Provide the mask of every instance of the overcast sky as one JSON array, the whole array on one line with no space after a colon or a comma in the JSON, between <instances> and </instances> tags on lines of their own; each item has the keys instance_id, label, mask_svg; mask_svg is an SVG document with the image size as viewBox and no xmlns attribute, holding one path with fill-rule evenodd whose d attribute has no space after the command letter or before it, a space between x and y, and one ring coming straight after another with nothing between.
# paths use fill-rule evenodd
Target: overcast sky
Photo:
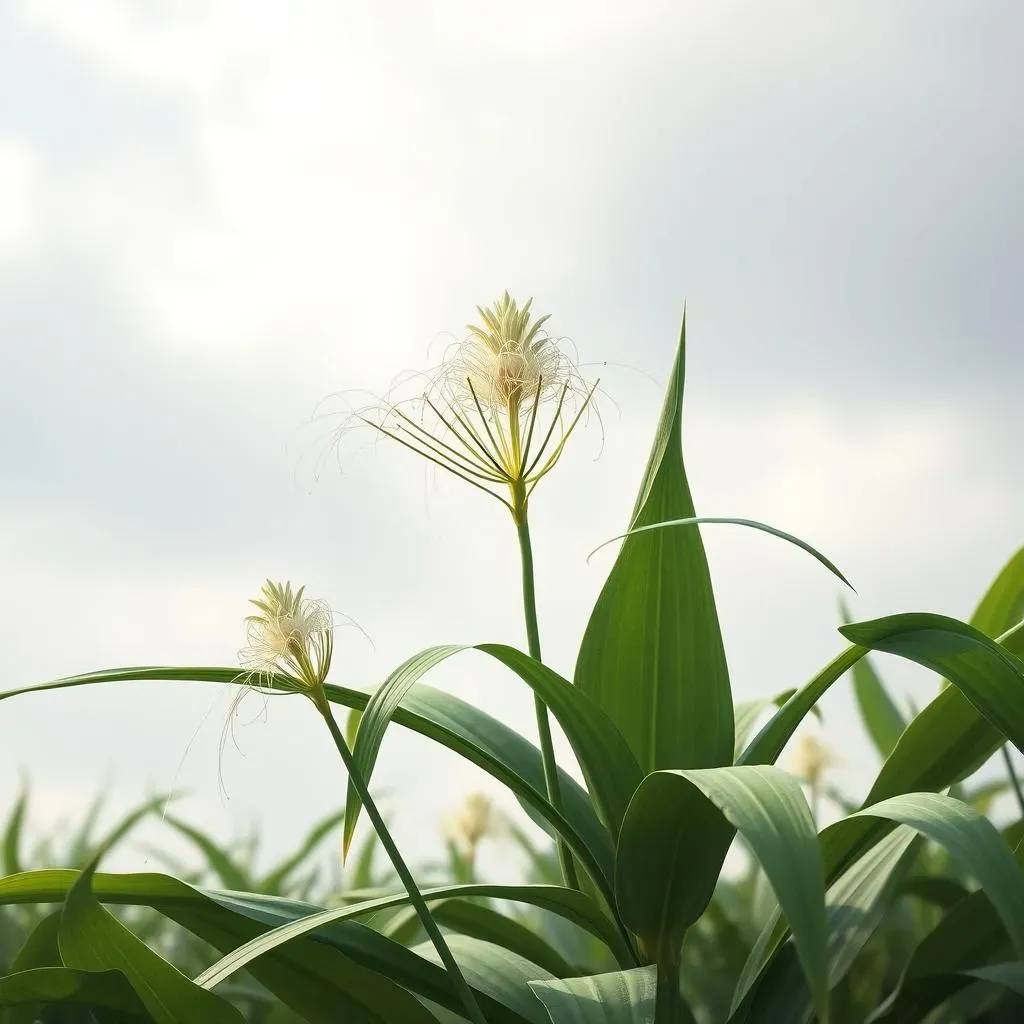
<instances>
[{"instance_id":1,"label":"overcast sky","mask_svg":"<svg viewBox=\"0 0 1024 1024\"><path fill-rule=\"evenodd\" d=\"M314 473L331 424L307 425L322 398L351 387L382 391L400 372L426 368L474 313L506 288L535 302L603 384L603 432L591 423L532 503L543 641L549 662L571 675L579 635L614 553L585 554L624 527L650 442L685 300L688 310L687 463L699 512L762 518L823 548L857 585L856 617L928 609L966 617L992 576L1024 540L1019 406L1024 380L1024 139L1018 127L1024 6L997 2L569 2L148 0L0 0L0 617L0 688L123 664L234 664L248 599L268 575L303 583L365 629L339 635L334 678L372 684L419 647L446 641L523 641L515 535L502 508L387 446L342 452ZM218 754L229 695L207 687L134 685L25 698L0 705L0 810L11 803L21 768L34 779L41 822L77 812L102 787L116 805L175 785L192 791L180 811L226 837L257 821L275 851L342 798L344 780L323 727L303 702L247 700L219 782ZM741 699L800 685L839 650L836 581L802 553L760 534L714 526L705 530L735 690ZM399 838L423 855L436 846L438 815L487 778L397 729L387 739L375 784L389 790ZM529 693L469 654L431 678L528 732L533 726ZM838 782L862 796L875 765L844 684L824 704ZM926 700L935 684L900 665L882 665L899 690Z\"/></svg>"}]
</instances>

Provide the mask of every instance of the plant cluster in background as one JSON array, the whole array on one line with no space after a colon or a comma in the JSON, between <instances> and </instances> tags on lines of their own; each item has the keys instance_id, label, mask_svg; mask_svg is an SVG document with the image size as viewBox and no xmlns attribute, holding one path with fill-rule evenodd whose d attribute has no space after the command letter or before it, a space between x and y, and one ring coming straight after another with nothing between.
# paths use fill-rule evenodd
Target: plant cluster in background
<instances>
[{"instance_id":1,"label":"plant cluster in background","mask_svg":"<svg viewBox=\"0 0 1024 1024\"><path fill-rule=\"evenodd\" d=\"M516 1024L892 1024L1016 1020L1024 1016L1024 802L1008 749L1024 744L1024 549L1009 560L967 622L924 612L840 626L845 645L808 684L762 700L735 704L700 525L729 522L764 531L807 551L845 583L832 561L798 538L749 519L697 516L681 458L685 323L660 419L628 528L581 640L571 680L543 662L528 512L535 486L556 464L595 392L540 318L505 294L449 353L416 403L383 402L357 413L354 420L499 500L509 510L521 556L526 650L493 643L435 646L410 656L378 687L360 689L333 673L334 617L327 605L288 583L268 582L253 603L241 672L235 667L131 668L94 672L0 693L0 698L115 681L242 683L305 699L323 722L348 778L344 807L297 843L295 855L266 873L253 869L254 850L224 849L174 815L164 822L203 854L202 872L103 874L99 862L152 803L100 842L86 829L70 851L44 847L25 859L20 846L25 802L10 815L0 891L6 973L0 979L0 1023L100 1024L267 1021ZM473 798L445 823L448 864L413 870L394 841L369 785L383 738L392 723L417 732L486 771L552 839L539 847L483 798ZM828 786L828 748L801 730L830 686L851 677L863 721L884 762L862 804ZM471 650L501 664L534 692L539 745L468 703L422 682L435 665ZM899 710L867 655L891 654L922 665L943 681L933 701L910 717ZM515 843L526 857L529 877L517 881L480 879L477 854L483 841ZM346 864L341 883L326 880L313 860L320 842L337 827ZM1000 829L988 816L993 799L1011 789L1021 818ZM551 736L552 717L568 739L577 765L559 765ZM1001 781L980 783L975 775L994 756L1001 758ZM373 832L362 848L353 842L362 812ZM725 870L736 843L747 853L742 871ZM838 820L820 827L824 799L842 811ZM356 712L345 731L334 716L338 706Z\"/></svg>"}]
</instances>

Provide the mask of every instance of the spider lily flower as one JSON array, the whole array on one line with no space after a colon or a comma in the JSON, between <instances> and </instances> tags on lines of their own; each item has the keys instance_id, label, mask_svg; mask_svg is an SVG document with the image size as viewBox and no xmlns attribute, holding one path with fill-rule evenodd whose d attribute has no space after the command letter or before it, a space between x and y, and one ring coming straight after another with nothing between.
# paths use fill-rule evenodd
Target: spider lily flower
<instances>
[{"instance_id":1,"label":"spider lily flower","mask_svg":"<svg viewBox=\"0 0 1024 1024\"><path fill-rule=\"evenodd\" d=\"M304 586L294 592L290 583L274 583L269 580L263 585L260 597L250 601L259 612L246 618L248 646L239 653L240 661L250 677L263 678L279 673L288 674L303 690L312 691L322 686L329 671L332 657L334 621L330 608L325 602L304 598Z\"/></svg>"},{"instance_id":2,"label":"spider lily flower","mask_svg":"<svg viewBox=\"0 0 1024 1024\"><path fill-rule=\"evenodd\" d=\"M794 774L814 789L819 788L828 769L834 765L835 759L827 747L811 733L805 733L800 739L791 759L790 764Z\"/></svg>"},{"instance_id":3,"label":"spider lily flower","mask_svg":"<svg viewBox=\"0 0 1024 1024\"><path fill-rule=\"evenodd\" d=\"M424 394L413 404L387 402L356 414L357 419L465 481L499 498L518 521L535 486L557 463L568 440L592 398L597 384L586 385L573 359L543 328L549 316L533 317L530 299L521 307L507 292L490 308L478 308L480 323L468 326L469 335L450 349L439 368L430 376Z\"/></svg>"}]
</instances>

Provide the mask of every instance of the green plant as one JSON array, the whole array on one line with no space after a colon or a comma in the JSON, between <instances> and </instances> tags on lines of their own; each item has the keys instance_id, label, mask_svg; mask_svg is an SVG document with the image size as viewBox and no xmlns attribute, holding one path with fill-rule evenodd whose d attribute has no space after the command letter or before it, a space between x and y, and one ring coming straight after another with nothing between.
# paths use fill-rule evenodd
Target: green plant
<instances>
[{"instance_id":1,"label":"green plant","mask_svg":"<svg viewBox=\"0 0 1024 1024\"><path fill-rule=\"evenodd\" d=\"M524 593L529 653L487 642L471 648L514 672L536 695L541 749L480 710L420 682L435 665L469 648L436 646L411 657L373 692L326 682L330 630L320 617L308 630L279 629L281 644L258 667L266 688L312 697L350 774L347 823L365 806L405 888L331 908L192 886L167 876L44 870L0 879L2 903L63 903L57 941L42 966L21 964L0 983L0 1005L83 1003L101 1020L236 1020L236 1005L214 993L243 968L302 1020L551 1022L689 1022L918 1021L937 1013L978 1021L1024 987L1024 850L964 797L963 783L1007 742L1024 749L1024 550L998 576L971 623L926 613L902 614L840 628L849 644L807 684L784 697L749 743L744 735L761 709L734 706L700 524L747 521L697 518L683 465L681 421L685 352L685 324L655 440L629 526L582 641L572 682L540 660L523 487L531 472L515 436L529 452L548 365L537 355L542 336L510 299L485 321L491 362L466 364L466 349L455 354L467 385L447 375L449 406L430 406L447 434L433 433L393 405L374 426L485 490L507 486L524 556ZM382 737L392 721L427 736L479 766L508 788L559 843L559 884L500 885L470 881L420 890L391 842L367 789ZM828 688L851 671L866 719L885 759L865 802L819 832L799 781L775 765L784 748ZM177 975L141 943L117 932L100 903L149 905L217 948L223 957L193 978ZM921 664L949 683L908 723L864 672L868 652L888 653ZM603 945L605 964L573 962L522 920L496 911L507 902L557 916ZM238 682L232 668L146 668L91 673L2 693L0 697L120 680ZM432 942L407 948L399 928L389 935L361 924L368 916L412 905ZM553 714L572 745L585 785L557 766L542 722ZM550 421L556 459L593 391L584 389L577 413L562 425L565 376ZM723 876L726 854L738 836L756 869L738 882ZM331 704L361 711L352 749L334 722ZM833 565L806 544L784 534L837 573ZM98 943L115 952L99 957L88 951ZM293 619L315 611L296 604ZM490 391L474 382L490 373Z\"/></svg>"}]
</instances>

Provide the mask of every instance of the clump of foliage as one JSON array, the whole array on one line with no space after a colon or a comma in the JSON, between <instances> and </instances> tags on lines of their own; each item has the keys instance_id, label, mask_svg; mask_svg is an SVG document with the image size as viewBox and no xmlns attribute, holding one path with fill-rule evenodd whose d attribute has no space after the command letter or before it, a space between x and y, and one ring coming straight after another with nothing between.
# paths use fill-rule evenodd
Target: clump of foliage
<instances>
[{"instance_id":1,"label":"clump of foliage","mask_svg":"<svg viewBox=\"0 0 1024 1024\"><path fill-rule=\"evenodd\" d=\"M510 513L520 549L527 650L485 642L470 649L503 665L535 693L539 746L470 704L421 682L432 667L471 648L445 644L414 654L372 691L331 680L334 621L326 605L283 583L268 583L255 602L243 668L116 668L9 691L0 697L115 681L257 681L269 691L304 695L324 722L349 778L342 830L346 851L364 809L398 884L352 894L334 906L272 895L247 879L244 891L204 887L167 874L101 875L97 856L80 869L23 870L0 880L0 904L59 904L30 934L0 986L0 1006L12 1022L58 1012L60 1020L237 1022L252 1012L230 983L242 971L272 997L279 1020L491 1024L629 1024L977 1021L1018 1012L1024 984L1024 857L1020 821L1001 832L984 813L993 794L971 778L1006 743L1024 750L1024 550L1009 560L968 622L919 611L840 627L844 647L809 683L767 702L734 704L700 523L752 526L798 545L843 579L835 565L803 541L757 522L697 517L681 457L685 324L660 420L627 530L582 639L571 680L542 661L528 512L535 486L554 466L595 395L564 347L506 294L432 374L416 405L391 400L354 412L352 423L366 425L499 500ZM546 883L496 884L464 876L434 887L413 876L372 797L370 782L383 735L394 722L464 756L508 789L555 840ZM862 714L884 760L865 800L820 831L800 780L776 764L785 747L830 687L851 673ZM219 952L203 969L179 970L104 908L106 904L150 907ZM907 720L866 658L871 651L909 659L946 681L933 701ZM557 764L549 730L552 716L569 739L583 782ZM750 873L737 881L723 875L727 853L738 840L750 854ZM336 706L360 712L353 742L337 725ZM808 788L814 804L822 782L819 763ZM531 908L527 918L507 912L509 905Z\"/></svg>"}]
</instances>

